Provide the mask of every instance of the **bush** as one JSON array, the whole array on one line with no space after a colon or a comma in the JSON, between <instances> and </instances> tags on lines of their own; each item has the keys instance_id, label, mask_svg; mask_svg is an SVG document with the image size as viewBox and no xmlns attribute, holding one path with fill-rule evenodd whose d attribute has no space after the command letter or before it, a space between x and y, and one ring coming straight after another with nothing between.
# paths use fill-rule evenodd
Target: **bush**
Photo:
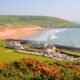
<instances>
[{"instance_id":1,"label":"bush","mask_svg":"<svg viewBox=\"0 0 80 80\"><path fill-rule=\"evenodd\" d=\"M64 62L65 61L50 62L40 62L34 59L28 58L23 58L23 59L19 61L15 61L9 64L5 64L4 62L3 66L0 66L0 80L80 80L80 62L72 62L68 61Z\"/></svg>"}]
</instances>

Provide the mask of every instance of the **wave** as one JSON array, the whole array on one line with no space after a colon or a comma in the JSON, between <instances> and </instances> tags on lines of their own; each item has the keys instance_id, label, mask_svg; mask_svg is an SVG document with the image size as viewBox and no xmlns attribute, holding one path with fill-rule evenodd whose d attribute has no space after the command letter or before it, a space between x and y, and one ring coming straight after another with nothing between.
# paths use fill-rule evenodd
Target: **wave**
<instances>
[{"instance_id":1,"label":"wave","mask_svg":"<svg viewBox=\"0 0 80 80\"><path fill-rule=\"evenodd\" d=\"M50 39L54 39L58 38L58 37L54 35L50 37Z\"/></svg>"},{"instance_id":2,"label":"wave","mask_svg":"<svg viewBox=\"0 0 80 80\"><path fill-rule=\"evenodd\" d=\"M58 33L66 30L68 29L65 28L61 29L56 29L55 32Z\"/></svg>"},{"instance_id":3,"label":"wave","mask_svg":"<svg viewBox=\"0 0 80 80\"><path fill-rule=\"evenodd\" d=\"M25 39L28 40L32 40L41 41L45 41L48 40L46 41L56 39L58 38L57 33L59 33L66 30L66 28L61 29L59 28L60 29L57 28L55 29L48 29L40 32L35 35Z\"/></svg>"},{"instance_id":4,"label":"wave","mask_svg":"<svg viewBox=\"0 0 80 80\"><path fill-rule=\"evenodd\" d=\"M49 31L48 34L48 39L57 39L59 37L55 34L58 33L62 32L66 30L66 28L62 29L54 29Z\"/></svg>"}]
</instances>

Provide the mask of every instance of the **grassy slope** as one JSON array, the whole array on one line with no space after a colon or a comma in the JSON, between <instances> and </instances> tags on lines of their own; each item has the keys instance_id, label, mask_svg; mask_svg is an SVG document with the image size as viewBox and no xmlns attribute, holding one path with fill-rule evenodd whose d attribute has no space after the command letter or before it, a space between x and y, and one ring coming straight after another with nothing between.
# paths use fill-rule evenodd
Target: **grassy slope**
<instances>
[{"instance_id":1,"label":"grassy slope","mask_svg":"<svg viewBox=\"0 0 80 80\"><path fill-rule=\"evenodd\" d=\"M10 49L5 48L3 47L5 43L4 41L0 41L0 61L6 62L10 62L22 59L23 57L27 57L41 61L55 61L53 59L41 56L34 55L30 54L20 53L14 51Z\"/></svg>"},{"instance_id":2,"label":"grassy slope","mask_svg":"<svg viewBox=\"0 0 80 80\"><path fill-rule=\"evenodd\" d=\"M67 53L65 54L71 55L76 57L80 57L80 52L76 52L67 50L62 50L62 52Z\"/></svg>"},{"instance_id":3,"label":"grassy slope","mask_svg":"<svg viewBox=\"0 0 80 80\"><path fill-rule=\"evenodd\" d=\"M0 24L31 24L40 26L49 27L77 27L75 26L79 27L79 25L65 20L58 18L54 17L42 16L0 16Z\"/></svg>"},{"instance_id":4,"label":"grassy slope","mask_svg":"<svg viewBox=\"0 0 80 80\"><path fill-rule=\"evenodd\" d=\"M27 57L41 61L55 61L53 59L41 56L34 55L30 54L21 53L15 52L14 51L9 49L3 48L0 47L0 61L9 62L10 62L22 59L23 57Z\"/></svg>"},{"instance_id":5,"label":"grassy slope","mask_svg":"<svg viewBox=\"0 0 80 80\"><path fill-rule=\"evenodd\" d=\"M29 54L24 53L20 53L13 51L15 50L5 48L3 47L5 43L4 41L0 41L0 61L6 62L10 62L22 59L24 57L26 57L38 60L42 62L43 61L47 61L51 62L52 61L56 61L56 60L49 58L41 56ZM75 56L80 57L80 52L75 52L64 50L61 51L64 52L67 54L69 54Z\"/></svg>"}]
</instances>

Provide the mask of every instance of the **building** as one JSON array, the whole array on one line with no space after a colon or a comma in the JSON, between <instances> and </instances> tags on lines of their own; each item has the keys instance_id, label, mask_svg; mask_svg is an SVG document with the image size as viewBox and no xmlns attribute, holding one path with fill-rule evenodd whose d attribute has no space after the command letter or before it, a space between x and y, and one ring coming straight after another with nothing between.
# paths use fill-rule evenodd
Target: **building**
<instances>
[{"instance_id":1,"label":"building","mask_svg":"<svg viewBox=\"0 0 80 80\"><path fill-rule=\"evenodd\" d=\"M4 47L15 49L19 49L17 50L21 49L24 49L23 45L21 45L20 40L8 39L6 41L6 46Z\"/></svg>"},{"instance_id":2,"label":"building","mask_svg":"<svg viewBox=\"0 0 80 80\"><path fill-rule=\"evenodd\" d=\"M49 48L44 51L43 54L46 55L51 55L56 56L58 52L56 51L56 47L54 46L53 48L49 49Z\"/></svg>"}]
</instances>

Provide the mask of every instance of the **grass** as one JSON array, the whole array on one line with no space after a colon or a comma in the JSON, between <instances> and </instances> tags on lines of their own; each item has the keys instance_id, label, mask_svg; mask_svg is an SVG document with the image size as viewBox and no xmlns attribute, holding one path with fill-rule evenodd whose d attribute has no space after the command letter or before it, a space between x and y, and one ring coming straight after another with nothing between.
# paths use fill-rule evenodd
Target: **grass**
<instances>
[{"instance_id":1,"label":"grass","mask_svg":"<svg viewBox=\"0 0 80 80\"><path fill-rule=\"evenodd\" d=\"M7 62L12 62L13 61L23 59L21 58L26 57L34 59L41 61L56 61L54 60L53 59L41 56L29 54L25 53L21 53L13 51L13 50L0 47L0 61Z\"/></svg>"},{"instance_id":2,"label":"grass","mask_svg":"<svg viewBox=\"0 0 80 80\"><path fill-rule=\"evenodd\" d=\"M19 60L25 57L26 57L38 60L42 62L45 61L50 61L48 62L56 61L56 60L42 56L35 55L31 54L23 53L15 52L14 50L6 48L4 48L5 43L6 45L5 41L0 41L0 61L7 62L11 62Z\"/></svg>"},{"instance_id":3,"label":"grass","mask_svg":"<svg viewBox=\"0 0 80 80\"><path fill-rule=\"evenodd\" d=\"M79 27L80 27L80 25L78 24L77 24L67 21L66 20L54 17L44 16L0 16L0 24L29 24L41 26L48 27L76 27L74 26Z\"/></svg>"},{"instance_id":4,"label":"grass","mask_svg":"<svg viewBox=\"0 0 80 80\"><path fill-rule=\"evenodd\" d=\"M76 52L68 50L61 50L61 52L63 52L69 55L71 55L75 57L80 57L80 52Z\"/></svg>"},{"instance_id":5,"label":"grass","mask_svg":"<svg viewBox=\"0 0 80 80\"><path fill-rule=\"evenodd\" d=\"M17 61L25 57L26 57L38 60L42 62L46 61L47 62L57 61L58 60L54 60L54 59L42 56L35 55L31 54L23 53L15 52L14 50L5 48L4 49L5 41L0 41L0 61L6 62L10 62ZM76 57L80 57L80 52L74 52L67 50L63 50L61 51L65 53Z\"/></svg>"}]
</instances>

